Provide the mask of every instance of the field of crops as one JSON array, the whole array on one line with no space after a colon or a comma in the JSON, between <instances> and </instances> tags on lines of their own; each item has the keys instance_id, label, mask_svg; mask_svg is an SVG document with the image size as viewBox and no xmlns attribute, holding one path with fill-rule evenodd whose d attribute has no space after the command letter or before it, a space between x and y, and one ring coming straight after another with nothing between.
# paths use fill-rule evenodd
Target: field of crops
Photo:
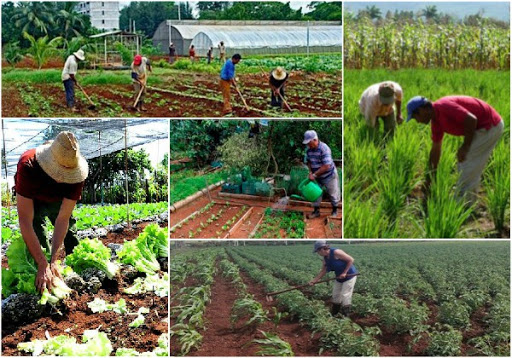
<instances>
[{"instance_id":1,"label":"field of crops","mask_svg":"<svg viewBox=\"0 0 512 358\"><path fill-rule=\"evenodd\" d=\"M510 128L510 75L509 71L441 70L430 70L411 69L398 71L372 70L345 70L344 143L344 167L345 171L344 192L344 238L400 238L499 237L509 237L510 205ZM445 136L443 143L443 152L435 180L432 184L430 197L425 198L421 188L425 175L428 157L431 146L430 127L420 124L413 120L398 127L393 139L386 141L383 137L382 124L378 133L367 127L359 109L358 101L363 91L369 86L385 80L397 81L404 89L404 100L402 106L402 117L406 118L406 102L414 96L419 95L435 100L447 95L465 95L478 97L493 106L505 121L505 131L494 151L484 173L477 207L473 210L468 209L455 198L454 186L457 180L456 165L456 152L462 141L461 137Z\"/></svg>"},{"instance_id":2,"label":"field of crops","mask_svg":"<svg viewBox=\"0 0 512 358\"><path fill-rule=\"evenodd\" d=\"M232 98L233 107L238 116L261 117L341 117L341 56L329 54L309 59L302 56L267 59L248 59L246 65L241 65L237 74L240 89L251 110L246 110L238 94L233 89ZM2 90L3 116L10 117L38 116L43 117L95 116L110 117L141 116L130 109L133 104L133 91L129 74L125 71L96 71L88 70L80 71L77 77L97 107L95 110L88 109L89 103L77 87L76 92L78 113L70 113L66 108L63 85L60 80L61 69L38 70L14 70L10 69L3 72ZM145 101L147 111L142 115L152 117L220 117L222 113L222 96L219 89L218 76L220 65L216 63L210 66L200 63L193 65L187 60L181 60L171 68L155 68L148 81L148 92ZM283 65L292 72L287 89L287 99L292 111L270 109L270 90L263 72L268 73L278 65Z\"/></svg>"},{"instance_id":3,"label":"field of crops","mask_svg":"<svg viewBox=\"0 0 512 358\"><path fill-rule=\"evenodd\" d=\"M333 318L329 313L328 301L332 290L329 284L318 285L304 291L292 291L275 296L271 303L265 299L266 293L309 282L319 271L322 263L319 256L311 254L312 245L297 243L276 246L272 243L213 248L214 242L203 243L203 248L174 247L178 244L171 241L171 355L222 356L238 355L309 356L319 355L352 356L404 356L419 355L442 356L472 355L483 356L510 356L510 242L342 243L341 247L355 259L355 264L361 274L356 282L350 319Z\"/></svg>"},{"instance_id":4,"label":"field of crops","mask_svg":"<svg viewBox=\"0 0 512 358\"><path fill-rule=\"evenodd\" d=\"M415 67L422 68L469 69L499 69L508 70L510 66L510 30L496 28L484 21L480 27L455 24L444 25L438 24L427 24L420 22L409 24L404 21L396 21L387 20L383 25L375 26L369 19L355 20L347 20L344 24L344 69L359 69L384 68L395 69Z\"/></svg>"}]
</instances>

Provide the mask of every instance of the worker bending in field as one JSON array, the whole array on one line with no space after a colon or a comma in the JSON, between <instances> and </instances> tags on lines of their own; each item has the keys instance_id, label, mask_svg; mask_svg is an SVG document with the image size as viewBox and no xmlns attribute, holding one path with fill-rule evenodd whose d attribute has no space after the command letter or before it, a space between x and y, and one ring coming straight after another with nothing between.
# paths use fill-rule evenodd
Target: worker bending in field
<instances>
[{"instance_id":1,"label":"worker bending in field","mask_svg":"<svg viewBox=\"0 0 512 358\"><path fill-rule=\"evenodd\" d=\"M72 112L76 112L75 104L75 100L74 85L78 84L75 76L78 70L78 61L84 61L85 57L83 50L78 50L68 57L65 63L61 76L62 81L64 86L67 106Z\"/></svg>"},{"instance_id":2,"label":"worker bending in field","mask_svg":"<svg viewBox=\"0 0 512 358\"><path fill-rule=\"evenodd\" d=\"M150 62L147 58L140 55L136 55L131 65L131 75L134 88L134 100L139 98L137 102L134 104L134 108L138 111L146 111L143 107L144 99L146 92L146 88L148 75L148 71L151 72L152 70Z\"/></svg>"},{"instance_id":3,"label":"worker bending in field","mask_svg":"<svg viewBox=\"0 0 512 358\"><path fill-rule=\"evenodd\" d=\"M390 81L386 81L380 83L374 84L369 87L363 92L359 102L360 112L364 115L366 122L369 127L378 129L379 125L379 118L382 118L384 125L384 135L392 138L394 134L397 124L401 124L403 120L401 113L401 105L403 94L402 89L398 83Z\"/></svg>"},{"instance_id":4,"label":"worker bending in field","mask_svg":"<svg viewBox=\"0 0 512 358\"><path fill-rule=\"evenodd\" d=\"M313 285L320 281L325 274L332 271L335 272L336 279L334 283L332 294L332 308L331 312L334 317L340 312L346 317L349 317L352 300L352 296L357 277L358 272L354 265L354 259L342 250L334 248L330 248L329 244L324 240L315 241L313 253L317 253L323 257L323 265L319 274L308 284Z\"/></svg>"},{"instance_id":5,"label":"worker bending in field","mask_svg":"<svg viewBox=\"0 0 512 358\"><path fill-rule=\"evenodd\" d=\"M288 74L282 67L278 67L272 71L271 71L269 79L269 83L271 88L271 107L278 107L282 108L283 100L285 96L285 85L288 79Z\"/></svg>"},{"instance_id":6,"label":"worker bending in field","mask_svg":"<svg viewBox=\"0 0 512 358\"><path fill-rule=\"evenodd\" d=\"M220 86L223 97L223 115L229 115L233 113L232 107L230 102L231 96L230 90L232 85L236 86L235 73L235 65L239 63L241 59L241 54L234 54L231 59L225 62L221 70L220 77Z\"/></svg>"},{"instance_id":7,"label":"worker bending in field","mask_svg":"<svg viewBox=\"0 0 512 358\"><path fill-rule=\"evenodd\" d=\"M448 96L433 102L424 97L416 96L407 103L408 121L413 117L419 123L431 125L432 147L430 153L429 165L431 170L425 185L428 193L432 177L435 173L441 156L442 141L445 133L457 136L464 136L464 141L457 153L459 176L457 187L459 196L464 196L472 205L476 200L476 196L482 173L491 154L503 132L504 123L497 111L484 101L476 98L465 96Z\"/></svg>"},{"instance_id":8,"label":"worker bending in field","mask_svg":"<svg viewBox=\"0 0 512 358\"><path fill-rule=\"evenodd\" d=\"M318 182L318 184L324 187L330 198L332 206L332 217L334 218L338 216L337 206L341 199L341 192L338 174L336 167L332 158L331 150L328 145L323 142L319 141L316 131L312 130L305 131L303 144L306 144L308 148L306 153L307 157L307 162L309 170L309 180ZM323 194L318 199L313 203L314 211L308 215L309 219L320 217L320 208Z\"/></svg>"},{"instance_id":9,"label":"worker bending in field","mask_svg":"<svg viewBox=\"0 0 512 358\"><path fill-rule=\"evenodd\" d=\"M88 163L80 153L79 145L74 135L69 132L60 132L54 141L47 143L23 153L19 160L14 178L20 231L30 253L38 266L38 270L35 283L38 290L42 292L46 288L51 289L54 276L61 276L54 265L63 242L67 256L78 243L75 221L72 215L76 202L80 199L85 180L88 175ZM45 221L47 217L54 226L53 236L51 240L51 250L45 231ZM51 258L49 264L46 258L41 246L51 253Z\"/></svg>"}]
</instances>

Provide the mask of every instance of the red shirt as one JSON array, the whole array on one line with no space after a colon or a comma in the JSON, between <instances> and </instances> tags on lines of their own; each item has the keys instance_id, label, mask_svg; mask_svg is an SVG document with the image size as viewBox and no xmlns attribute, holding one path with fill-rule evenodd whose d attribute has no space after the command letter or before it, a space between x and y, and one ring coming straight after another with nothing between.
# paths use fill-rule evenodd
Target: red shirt
<instances>
[{"instance_id":1,"label":"red shirt","mask_svg":"<svg viewBox=\"0 0 512 358\"><path fill-rule=\"evenodd\" d=\"M47 202L57 202L61 201L65 198L76 201L80 199L82 190L85 182L74 184L58 183L45 173L36 160L36 149L30 149L22 154L17 166L17 171L14 177L16 192L22 196L32 199Z\"/></svg>"},{"instance_id":2,"label":"red shirt","mask_svg":"<svg viewBox=\"0 0 512 358\"><path fill-rule=\"evenodd\" d=\"M195 57L195 49L190 49L189 52L189 56L191 57Z\"/></svg>"},{"instance_id":3,"label":"red shirt","mask_svg":"<svg viewBox=\"0 0 512 358\"><path fill-rule=\"evenodd\" d=\"M484 128L488 130L498 124L502 119L495 109L485 102L476 98L465 96L450 96L439 99L432 104L435 111L435 117L431 122L432 142L441 142L445 132L455 136L464 136L464 122L469 112L477 118L477 124L476 129L480 129Z\"/></svg>"}]
</instances>

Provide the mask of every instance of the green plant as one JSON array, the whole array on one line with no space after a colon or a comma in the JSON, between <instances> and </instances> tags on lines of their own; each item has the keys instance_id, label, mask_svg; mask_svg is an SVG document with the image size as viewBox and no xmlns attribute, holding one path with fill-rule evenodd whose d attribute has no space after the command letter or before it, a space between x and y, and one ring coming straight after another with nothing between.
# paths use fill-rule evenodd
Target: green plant
<instances>
[{"instance_id":1,"label":"green plant","mask_svg":"<svg viewBox=\"0 0 512 358\"><path fill-rule=\"evenodd\" d=\"M270 332L265 332L260 330L260 331L264 338L262 339L254 339L249 343L254 344L259 344L260 348L257 353L258 355L263 356L288 356L290 357L294 355L291 345L287 342L282 340L277 334Z\"/></svg>"},{"instance_id":2,"label":"green plant","mask_svg":"<svg viewBox=\"0 0 512 358\"><path fill-rule=\"evenodd\" d=\"M426 353L431 356L456 356L460 355L461 351L462 338L462 334L448 325L437 326L437 329L429 333L430 338L430 342L426 350Z\"/></svg>"},{"instance_id":3,"label":"green plant","mask_svg":"<svg viewBox=\"0 0 512 358\"><path fill-rule=\"evenodd\" d=\"M8 64L14 67L16 63L20 62L23 58L23 53L20 47L19 46L19 42L12 42L14 43L9 43L3 47L3 55Z\"/></svg>"},{"instance_id":4,"label":"green plant","mask_svg":"<svg viewBox=\"0 0 512 358\"><path fill-rule=\"evenodd\" d=\"M88 268L94 267L106 273L106 274L109 279L113 279L119 270L119 265L111 261L111 255L110 251L102 242L97 239L90 239L86 238L81 240L79 244L74 248L72 253L66 257L65 261L67 265L71 266L75 271L79 273Z\"/></svg>"},{"instance_id":5,"label":"green plant","mask_svg":"<svg viewBox=\"0 0 512 358\"><path fill-rule=\"evenodd\" d=\"M24 38L28 40L31 46L27 50L27 54L34 59L39 69L47 62L49 58L55 55L58 51L57 47L62 43L62 37L56 37L50 40L49 40L48 36L41 37L37 39L32 36L26 32L23 33Z\"/></svg>"},{"instance_id":6,"label":"green plant","mask_svg":"<svg viewBox=\"0 0 512 358\"><path fill-rule=\"evenodd\" d=\"M258 325L269 319L267 317L267 312L263 310L261 303L260 303L249 297L247 297L236 300L232 308L230 321L233 324L238 321L248 317L247 321L244 324L244 326L248 326L253 324Z\"/></svg>"}]
</instances>

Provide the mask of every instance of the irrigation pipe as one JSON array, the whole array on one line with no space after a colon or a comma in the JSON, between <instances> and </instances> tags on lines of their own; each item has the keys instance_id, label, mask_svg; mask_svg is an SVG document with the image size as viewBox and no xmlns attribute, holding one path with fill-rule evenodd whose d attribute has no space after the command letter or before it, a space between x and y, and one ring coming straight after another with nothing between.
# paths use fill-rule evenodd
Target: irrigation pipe
<instances>
[{"instance_id":1,"label":"irrigation pipe","mask_svg":"<svg viewBox=\"0 0 512 358\"><path fill-rule=\"evenodd\" d=\"M200 197L206 193L210 190L212 190L221 185L224 183L224 180L221 181L215 184L210 185L209 187L205 188L186 198L177 202L177 203L171 205L170 208L170 213L174 212L184 206L195 200Z\"/></svg>"}]
</instances>

